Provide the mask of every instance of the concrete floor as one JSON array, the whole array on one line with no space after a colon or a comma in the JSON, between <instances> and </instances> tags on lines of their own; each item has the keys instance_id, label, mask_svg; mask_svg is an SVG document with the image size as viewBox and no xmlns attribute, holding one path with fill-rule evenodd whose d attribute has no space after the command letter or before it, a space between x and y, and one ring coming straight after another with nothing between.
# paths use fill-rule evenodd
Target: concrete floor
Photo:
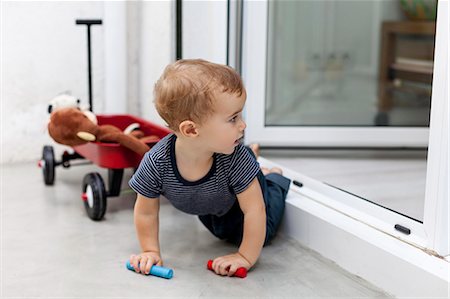
<instances>
[{"instance_id":1,"label":"concrete floor","mask_svg":"<svg viewBox=\"0 0 450 299\"><path fill-rule=\"evenodd\" d=\"M139 275L127 270L124 265L130 254L137 252L139 248L135 235L132 214L135 194L126 191L119 197L108 199L108 207L104 221L94 223L86 216L80 196L82 177L89 172L99 171L106 180L106 171L92 165L72 167L68 169L57 168L54 187L44 187L41 171L33 164L1 165L1 250L2 298L58 297L85 298L103 297L128 298L142 297L159 298L165 297L196 298L227 297L252 298L303 298L307 297L360 298L389 297L386 293L358 277L345 271L327 259L280 234L263 252L259 262L245 279L220 277L205 269L206 260L237 250L231 245L216 239L202 226L196 217L184 214L176 210L166 201L161 202L161 245L165 266L174 269L174 278L170 280ZM131 174L126 172L123 186Z\"/></svg>"}]
</instances>

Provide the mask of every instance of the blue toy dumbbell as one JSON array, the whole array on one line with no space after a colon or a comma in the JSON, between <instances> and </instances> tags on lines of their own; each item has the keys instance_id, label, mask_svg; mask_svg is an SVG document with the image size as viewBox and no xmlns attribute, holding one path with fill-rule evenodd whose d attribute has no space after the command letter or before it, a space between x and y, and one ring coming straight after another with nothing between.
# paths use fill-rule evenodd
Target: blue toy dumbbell
<instances>
[{"instance_id":1,"label":"blue toy dumbbell","mask_svg":"<svg viewBox=\"0 0 450 299\"><path fill-rule=\"evenodd\" d=\"M160 277L168 279L171 279L173 276L173 270L169 268L161 267L162 266L153 265L150 270L150 273L146 275L151 275ZM132 270L130 271L135 271L134 267L130 264L130 261L127 261L126 265L127 269Z\"/></svg>"}]
</instances>

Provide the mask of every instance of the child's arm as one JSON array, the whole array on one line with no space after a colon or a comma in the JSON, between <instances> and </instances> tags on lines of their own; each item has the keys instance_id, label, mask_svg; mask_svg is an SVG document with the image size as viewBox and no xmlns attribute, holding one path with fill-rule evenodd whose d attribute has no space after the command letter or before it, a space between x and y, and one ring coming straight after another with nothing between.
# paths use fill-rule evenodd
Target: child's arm
<instances>
[{"instance_id":1,"label":"child's arm","mask_svg":"<svg viewBox=\"0 0 450 299\"><path fill-rule=\"evenodd\" d=\"M259 258L264 242L266 234L266 214L265 205L261 188L258 180L256 177L248 188L237 196L240 207L244 215L244 225L242 242L239 248L239 253L253 266Z\"/></svg>"},{"instance_id":2,"label":"child's arm","mask_svg":"<svg viewBox=\"0 0 450 299\"><path fill-rule=\"evenodd\" d=\"M138 238L141 246L142 253L138 255L132 255L130 258L130 264L132 265L136 272L140 272L144 274L148 274L152 265L162 266L162 260L160 256L159 235L159 209L160 203L159 198L148 198L138 194L134 210L134 220Z\"/></svg>"},{"instance_id":3,"label":"child's arm","mask_svg":"<svg viewBox=\"0 0 450 299\"><path fill-rule=\"evenodd\" d=\"M216 258L213 263L213 269L218 274L232 276L238 268L243 267L249 269L254 265L258 259L265 240L266 230L266 214L264 201L262 191L258 180L256 177L248 188L237 196L241 210L243 211L244 217L244 225L243 238L238 253Z\"/></svg>"}]
</instances>

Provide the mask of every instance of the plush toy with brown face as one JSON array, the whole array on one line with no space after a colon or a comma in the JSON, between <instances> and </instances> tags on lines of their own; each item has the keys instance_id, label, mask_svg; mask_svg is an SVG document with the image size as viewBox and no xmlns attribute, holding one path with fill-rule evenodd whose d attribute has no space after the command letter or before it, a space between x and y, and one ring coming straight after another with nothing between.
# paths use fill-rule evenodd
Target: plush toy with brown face
<instances>
[{"instance_id":1,"label":"plush toy with brown face","mask_svg":"<svg viewBox=\"0 0 450 299\"><path fill-rule=\"evenodd\" d=\"M118 143L142 156L150 149L149 146L135 137L136 134L125 134L117 127L110 125L97 125L90 120L83 112L76 108L62 108L51 113L50 120L48 124L48 130L51 137L58 143L70 146L74 146L84 144L91 141L106 142L113 142Z\"/></svg>"}]
</instances>

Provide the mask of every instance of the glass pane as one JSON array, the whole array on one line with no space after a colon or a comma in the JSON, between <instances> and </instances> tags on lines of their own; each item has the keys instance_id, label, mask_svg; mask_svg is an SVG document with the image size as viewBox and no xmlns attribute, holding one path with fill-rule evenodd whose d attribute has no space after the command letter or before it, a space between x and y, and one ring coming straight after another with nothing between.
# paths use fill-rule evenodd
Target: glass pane
<instances>
[{"instance_id":1,"label":"glass pane","mask_svg":"<svg viewBox=\"0 0 450 299\"><path fill-rule=\"evenodd\" d=\"M410 5L420 12L429 12L426 17L435 18L435 1L418 0L414 1L269 1L269 14L268 72L266 110L265 118L266 125L333 126L428 126L429 122L435 27L434 21L416 22L407 20L402 8ZM417 8L420 3L432 3L430 10Z\"/></svg>"},{"instance_id":2,"label":"glass pane","mask_svg":"<svg viewBox=\"0 0 450 299\"><path fill-rule=\"evenodd\" d=\"M427 127L429 122L433 65L436 0L362 1L269 1L267 72L265 126L350 126ZM345 163L355 164L350 156L337 158L339 167L316 177L331 185L369 200L421 220L426 178L426 150L419 153L397 152L369 153L366 162L360 165L366 173L372 173L377 179L368 177L364 186L352 184L352 177L359 171L349 165L350 173L346 169ZM415 205L418 212L398 204L402 197L406 205Z\"/></svg>"},{"instance_id":3,"label":"glass pane","mask_svg":"<svg viewBox=\"0 0 450 299\"><path fill-rule=\"evenodd\" d=\"M298 149L294 150L266 149L261 151L262 156L288 168L320 181L326 184L352 194L369 201L422 222L423 218L427 160L427 150L421 150L316 150Z\"/></svg>"}]
</instances>

